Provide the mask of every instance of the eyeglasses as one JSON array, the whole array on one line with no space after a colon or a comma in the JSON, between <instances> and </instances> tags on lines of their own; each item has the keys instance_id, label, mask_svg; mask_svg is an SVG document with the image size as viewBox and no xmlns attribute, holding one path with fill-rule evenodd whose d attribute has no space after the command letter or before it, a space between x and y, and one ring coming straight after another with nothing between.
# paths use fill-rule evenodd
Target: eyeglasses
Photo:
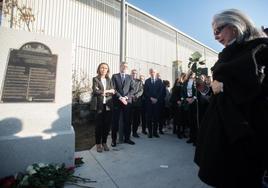
<instances>
[{"instance_id":1,"label":"eyeglasses","mask_svg":"<svg viewBox=\"0 0 268 188\"><path fill-rule=\"evenodd\" d=\"M229 25L230 24L225 24L223 25L222 25L218 27L214 30L214 35L219 35L225 27Z\"/></svg>"}]
</instances>

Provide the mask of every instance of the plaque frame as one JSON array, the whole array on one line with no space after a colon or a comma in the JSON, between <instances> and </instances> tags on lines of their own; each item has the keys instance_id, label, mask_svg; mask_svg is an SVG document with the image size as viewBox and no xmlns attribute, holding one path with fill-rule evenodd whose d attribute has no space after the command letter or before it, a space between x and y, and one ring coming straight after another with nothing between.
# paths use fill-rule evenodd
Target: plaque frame
<instances>
[{"instance_id":1,"label":"plaque frame","mask_svg":"<svg viewBox=\"0 0 268 188\"><path fill-rule=\"evenodd\" d=\"M24 102L28 103L37 102L55 102L56 90L56 81L57 65L58 55L52 53L49 47L42 43L38 42L27 42L18 49L10 49L8 58L7 62L6 71L4 76L2 89L1 96L1 103Z\"/></svg>"}]
</instances>

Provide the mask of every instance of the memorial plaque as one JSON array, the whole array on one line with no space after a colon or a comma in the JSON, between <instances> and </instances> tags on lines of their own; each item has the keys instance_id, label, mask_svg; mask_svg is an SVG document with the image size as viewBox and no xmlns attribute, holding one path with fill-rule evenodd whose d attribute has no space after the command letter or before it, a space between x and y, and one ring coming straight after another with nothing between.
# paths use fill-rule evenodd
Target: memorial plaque
<instances>
[{"instance_id":1,"label":"memorial plaque","mask_svg":"<svg viewBox=\"0 0 268 188\"><path fill-rule=\"evenodd\" d=\"M19 50L15 49L11 49L10 51L8 63L2 91L2 96L1 98L2 102L53 102L55 99L56 71L57 65L57 55L51 53L51 50L45 45L41 43L35 42L30 42L22 46Z\"/></svg>"}]
</instances>

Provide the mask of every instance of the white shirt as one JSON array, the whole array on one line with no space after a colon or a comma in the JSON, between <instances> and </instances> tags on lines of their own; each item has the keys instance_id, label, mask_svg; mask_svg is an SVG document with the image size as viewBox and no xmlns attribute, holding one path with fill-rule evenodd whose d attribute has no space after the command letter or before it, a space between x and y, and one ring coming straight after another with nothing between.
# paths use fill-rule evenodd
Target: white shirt
<instances>
[{"instance_id":1,"label":"white shirt","mask_svg":"<svg viewBox=\"0 0 268 188\"><path fill-rule=\"evenodd\" d=\"M188 97L192 97L193 95L192 91L193 79L189 79L188 81L187 88L187 95Z\"/></svg>"},{"instance_id":2,"label":"white shirt","mask_svg":"<svg viewBox=\"0 0 268 188\"><path fill-rule=\"evenodd\" d=\"M104 88L105 91L107 86L106 83L106 78L101 78L101 81ZM106 96L104 96L103 100L103 104L106 104Z\"/></svg>"}]
</instances>

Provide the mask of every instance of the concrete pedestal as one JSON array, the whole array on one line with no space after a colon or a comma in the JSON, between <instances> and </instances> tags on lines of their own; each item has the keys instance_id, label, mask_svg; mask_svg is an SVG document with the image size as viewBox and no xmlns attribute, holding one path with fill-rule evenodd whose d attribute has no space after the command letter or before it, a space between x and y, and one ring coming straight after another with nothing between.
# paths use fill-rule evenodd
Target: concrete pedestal
<instances>
[{"instance_id":1,"label":"concrete pedestal","mask_svg":"<svg viewBox=\"0 0 268 188\"><path fill-rule=\"evenodd\" d=\"M74 165L75 140L75 136L73 128L71 124L71 107L72 95L71 91L72 77L71 66L72 68L72 50L71 41L62 39L53 38L28 32L18 31L0 27L0 56L0 83L1 87L0 94L3 95L4 80L5 80L9 56L11 49L18 49L25 44L29 42L39 42L49 47L52 53L57 55L55 98L53 102L3 102L3 99L0 103L0 177L11 175L17 172L22 172L30 165L34 163L64 163L68 166Z\"/></svg>"}]
</instances>

